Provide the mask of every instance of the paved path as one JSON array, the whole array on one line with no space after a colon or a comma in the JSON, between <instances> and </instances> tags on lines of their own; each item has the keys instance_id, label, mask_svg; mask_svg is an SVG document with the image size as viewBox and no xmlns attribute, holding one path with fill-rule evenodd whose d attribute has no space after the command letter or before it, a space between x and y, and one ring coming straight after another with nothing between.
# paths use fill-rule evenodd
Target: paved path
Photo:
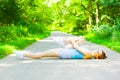
<instances>
[{"instance_id":1,"label":"paved path","mask_svg":"<svg viewBox=\"0 0 120 80\"><path fill-rule=\"evenodd\" d=\"M54 58L50 58L38 59L37 60L33 59L29 59L21 60L17 59L14 54L11 55L5 58L0 60L0 80L120 80L120 54L105 47L88 42L85 42L84 47L88 47L91 49L100 48L101 48L107 53L108 59L104 60L93 60L95 59L87 60L62 60ZM24 50L24 51L28 51L32 53L42 51L53 48L58 47L63 47L52 41L51 36L47 38L37 42L30 46L25 49ZM53 31L52 36L72 36L67 34L59 32L54 32ZM92 47L89 47L90 45Z\"/></svg>"}]
</instances>

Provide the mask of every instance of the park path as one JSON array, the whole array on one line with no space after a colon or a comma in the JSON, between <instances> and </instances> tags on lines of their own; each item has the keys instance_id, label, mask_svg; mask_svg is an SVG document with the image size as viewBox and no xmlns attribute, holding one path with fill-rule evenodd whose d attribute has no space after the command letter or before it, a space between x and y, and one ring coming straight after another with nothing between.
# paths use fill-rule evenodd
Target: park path
<instances>
[{"instance_id":1,"label":"park path","mask_svg":"<svg viewBox=\"0 0 120 80\"><path fill-rule=\"evenodd\" d=\"M55 58L49 58L37 59L32 59L26 58L25 60L21 60L17 59L15 55L13 54L6 57L0 60L0 80L120 80L120 54L107 48L103 46L92 43L86 41L84 45L82 46L87 47L92 50L98 48L100 48L104 50L107 54L108 58L105 60L97 60L93 59L89 60L82 60L73 59L75 60L70 59L68 60L66 59L62 60ZM73 36L71 35L57 31L55 31L50 34L52 35L31 45L23 50L34 54L36 52L45 51L43 50L51 49L57 47L63 47L59 45L52 40L51 37L66 36Z\"/></svg>"}]
</instances>

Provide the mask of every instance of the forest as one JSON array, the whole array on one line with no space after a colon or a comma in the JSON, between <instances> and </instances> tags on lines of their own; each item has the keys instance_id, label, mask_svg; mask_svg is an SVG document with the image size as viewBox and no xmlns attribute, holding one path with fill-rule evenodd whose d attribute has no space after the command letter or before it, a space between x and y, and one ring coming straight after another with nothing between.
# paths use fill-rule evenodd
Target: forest
<instances>
[{"instance_id":1,"label":"forest","mask_svg":"<svg viewBox=\"0 0 120 80\"><path fill-rule=\"evenodd\" d=\"M27 46L38 40L50 35L51 30L52 31L60 31L76 35L84 35L88 41L103 45L113 50L120 52L120 0L0 0L0 58L2 58L9 54L13 53L14 49L23 49Z\"/></svg>"}]
</instances>

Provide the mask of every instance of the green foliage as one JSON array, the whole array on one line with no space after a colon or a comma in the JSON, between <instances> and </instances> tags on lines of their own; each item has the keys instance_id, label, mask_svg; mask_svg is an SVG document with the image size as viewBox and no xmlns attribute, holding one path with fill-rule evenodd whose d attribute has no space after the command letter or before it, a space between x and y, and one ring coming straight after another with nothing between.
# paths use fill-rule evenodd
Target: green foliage
<instances>
[{"instance_id":1,"label":"green foliage","mask_svg":"<svg viewBox=\"0 0 120 80\"><path fill-rule=\"evenodd\" d=\"M36 23L37 24L33 24L26 26L20 25L16 26L13 24L6 26L4 26L0 27L0 33L1 31L0 35L1 37L0 38L0 42L4 42L4 43L8 41L11 41L16 40L20 37L27 37L34 34L40 34L46 32L46 28L45 28L44 24L40 24Z\"/></svg>"},{"instance_id":2,"label":"green foliage","mask_svg":"<svg viewBox=\"0 0 120 80\"><path fill-rule=\"evenodd\" d=\"M52 21L51 14L52 16L51 10L50 8L43 4L43 0L0 0L0 15L1 13L0 18L0 25L9 24L13 23L14 24L23 24L21 25L30 24L39 23L39 24L43 23L47 25L51 23Z\"/></svg>"},{"instance_id":3,"label":"green foliage","mask_svg":"<svg viewBox=\"0 0 120 80\"><path fill-rule=\"evenodd\" d=\"M105 38L105 39L101 39L96 36L93 35L92 33L91 34L87 34L86 37L88 41L94 42L93 43L100 44L105 46L113 50L120 52L120 46L119 45L120 45L120 42L119 41L114 41L115 42L111 41L111 39L108 38ZM91 35L92 34L92 35Z\"/></svg>"},{"instance_id":4,"label":"green foliage","mask_svg":"<svg viewBox=\"0 0 120 80\"><path fill-rule=\"evenodd\" d=\"M102 18L105 13L106 18L107 20L108 18L107 23L111 23L112 25L116 22L114 20L117 18L119 18L120 14L119 15L120 11L120 2L116 0L112 0L108 1L105 0L101 1L101 9L100 10L101 16ZM101 22L104 23L104 20Z\"/></svg>"},{"instance_id":5,"label":"green foliage","mask_svg":"<svg viewBox=\"0 0 120 80\"><path fill-rule=\"evenodd\" d=\"M0 0L0 22L3 22L1 23L0 24L5 24L16 23L20 20L21 16L22 9L20 8L18 2L17 4L17 0Z\"/></svg>"},{"instance_id":6,"label":"green foliage","mask_svg":"<svg viewBox=\"0 0 120 80\"><path fill-rule=\"evenodd\" d=\"M113 27L115 31L120 31L120 18L117 18L114 20L115 22L114 21L115 25Z\"/></svg>"},{"instance_id":7,"label":"green foliage","mask_svg":"<svg viewBox=\"0 0 120 80\"><path fill-rule=\"evenodd\" d=\"M119 2L115 0L105 1L107 0L82 0L78 1L72 0L60 0L56 1L48 0L1 0L0 5L1 3L0 10L1 10L0 13L1 13L0 18L0 24L6 24L15 23L25 25L31 25L30 27L34 25L40 24L40 27L42 24L44 28L43 29L47 26L48 26L50 27L46 29L57 30L65 30L63 29L64 27L66 32L72 32L78 30L83 30L87 29L87 25L90 24L88 25L95 25L96 19L95 20L96 12L96 5L99 4L99 19L100 23L105 24L110 23L111 25L115 25L115 23L114 19L120 15L119 12L120 14ZM91 24L90 23L90 16L91 18ZM6 4L10 4L11 5L6 5ZM48 25L52 25L50 26ZM36 28L35 26L34 28Z\"/></svg>"},{"instance_id":8,"label":"green foliage","mask_svg":"<svg viewBox=\"0 0 120 80\"><path fill-rule=\"evenodd\" d=\"M114 42L118 41L119 43L120 37L120 31L113 31L111 38L112 41Z\"/></svg>"},{"instance_id":9,"label":"green foliage","mask_svg":"<svg viewBox=\"0 0 120 80\"><path fill-rule=\"evenodd\" d=\"M26 37L22 37L22 38L12 41L7 42L7 44L8 44L15 47L17 49L23 49L32 43L38 40L37 38L32 38Z\"/></svg>"},{"instance_id":10,"label":"green foliage","mask_svg":"<svg viewBox=\"0 0 120 80\"><path fill-rule=\"evenodd\" d=\"M110 37L112 33L111 32L112 30L110 26L108 25L100 25L99 27L95 27L95 36L98 36L100 38L106 38Z\"/></svg>"},{"instance_id":11,"label":"green foliage","mask_svg":"<svg viewBox=\"0 0 120 80\"><path fill-rule=\"evenodd\" d=\"M0 40L0 58L5 57L5 56L10 54L12 53L14 49L23 49L27 46L38 40L43 38L49 35L50 32L45 30L45 31L43 30L42 32L41 27L43 26L39 26L42 24L36 24L38 25L36 29L36 25L32 26L33 27L28 26L28 27L20 25L15 26L14 24L10 24L12 25L4 26L0 27L0 32L1 30L0 37L1 35Z\"/></svg>"},{"instance_id":12,"label":"green foliage","mask_svg":"<svg viewBox=\"0 0 120 80\"><path fill-rule=\"evenodd\" d=\"M16 26L14 27L16 28L12 28L15 30L14 34L16 34L18 38L19 37L26 37L30 35L29 32L28 27L20 25Z\"/></svg>"},{"instance_id":13,"label":"green foliage","mask_svg":"<svg viewBox=\"0 0 120 80\"><path fill-rule=\"evenodd\" d=\"M115 22L116 26L115 24L112 28L113 29L111 39L113 42L119 41L120 39L120 18L116 18L116 24Z\"/></svg>"},{"instance_id":14,"label":"green foliage","mask_svg":"<svg viewBox=\"0 0 120 80\"><path fill-rule=\"evenodd\" d=\"M43 24L36 23L34 24L29 25L28 29L31 34L35 34L38 33L36 34L44 33L46 30L45 25Z\"/></svg>"},{"instance_id":15,"label":"green foliage","mask_svg":"<svg viewBox=\"0 0 120 80\"><path fill-rule=\"evenodd\" d=\"M2 58L12 53L13 53L14 47L10 45L1 45L0 48L0 58Z\"/></svg>"},{"instance_id":16,"label":"green foliage","mask_svg":"<svg viewBox=\"0 0 120 80\"><path fill-rule=\"evenodd\" d=\"M0 42L6 42L13 39L16 39L17 35L13 32L15 32L14 28L8 27L0 27L0 33L1 31L0 35L1 37L0 38Z\"/></svg>"},{"instance_id":17,"label":"green foliage","mask_svg":"<svg viewBox=\"0 0 120 80\"><path fill-rule=\"evenodd\" d=\"M0 35L1 37L0 38L0 42L4 42L5 44L5 42L15 40L19 37L24 37L29 35L28 29L27 28L22 26L22 25L16 27L14 24L11 24L11 25L0 27L0 33L1 31Z\"/></svg>"}]
</instances>

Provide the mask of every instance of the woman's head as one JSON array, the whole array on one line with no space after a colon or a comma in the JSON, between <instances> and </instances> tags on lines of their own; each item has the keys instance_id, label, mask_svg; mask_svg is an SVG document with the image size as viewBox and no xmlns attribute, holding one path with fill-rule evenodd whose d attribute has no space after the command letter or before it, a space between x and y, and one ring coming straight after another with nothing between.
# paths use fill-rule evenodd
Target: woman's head
<instances>
[{"instance_id":1,"label":"woman's head","mask_svg":"<svg viewBox=\"0 0 120 80\"><path fill-rule=\"evenodd\" d=\"M107 57L104 51L102 50L95 50L93 53L94 59L106 59Z\"/></svg>"}]
</instances>

